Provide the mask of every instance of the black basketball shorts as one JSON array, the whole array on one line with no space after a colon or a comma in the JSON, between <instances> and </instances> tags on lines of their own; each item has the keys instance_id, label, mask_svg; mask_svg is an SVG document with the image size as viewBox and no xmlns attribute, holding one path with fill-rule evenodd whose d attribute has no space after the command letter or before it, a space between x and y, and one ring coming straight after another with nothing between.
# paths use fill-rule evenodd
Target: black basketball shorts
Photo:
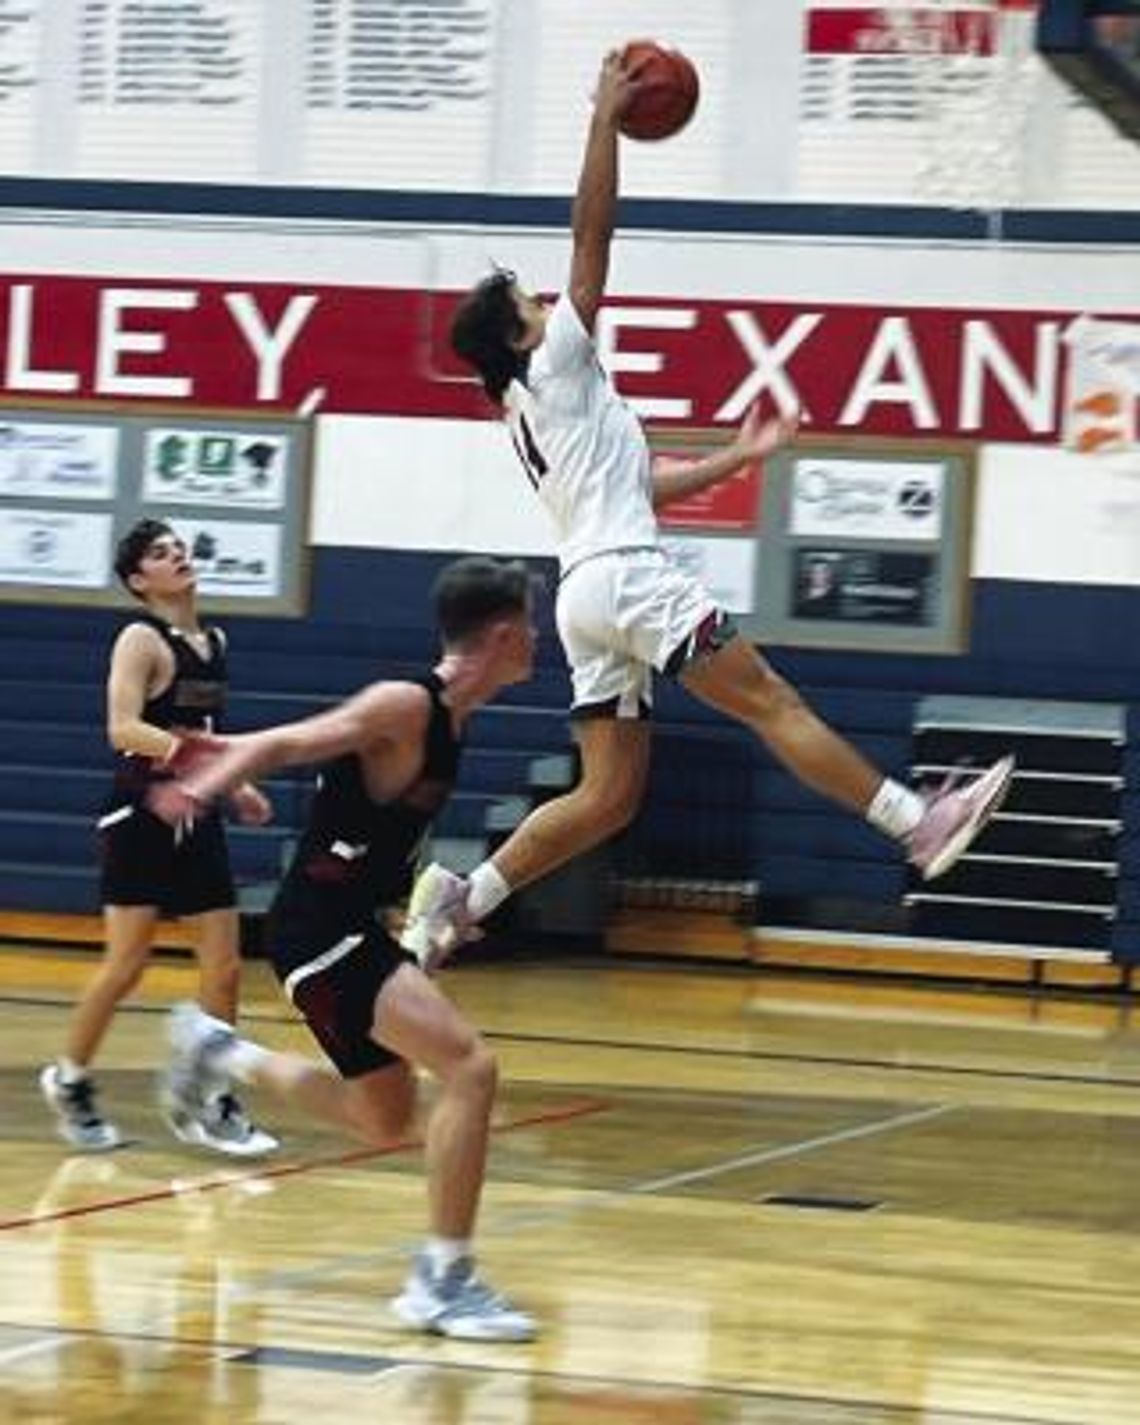
<instances>
[{"instance_id":1,"label":"black basketball shorts","mask_svg":"<svg viewBox=\"0 0 1140 1425\"><path fill-rule=\"evenodd\" d=\"M403 963L416 963L415 957L404 951L376 923L338 941L323 952L313 953L301 964L296 954L273 942L273 930L267 949L289 998L304 1017L315 1038L343 1078L352 1079L399 1062L401 1057L379 1045L371 1035L376 999L384 984Z\"/></svg>"},{"instance_id":2,"label":"black basketball shorts","mask_svg":"<svg viewBox=\"0 0 1140 1425\"><path fill-rule=\"evenodd\" d=\"M235 906L236 898L221 814L211 812L178 838L175 831L138 803L126 802L110 808L97 822L101 862L101 898L103 905L154 906L171 915L188 916Z\"/></svg>"}]
</instances>

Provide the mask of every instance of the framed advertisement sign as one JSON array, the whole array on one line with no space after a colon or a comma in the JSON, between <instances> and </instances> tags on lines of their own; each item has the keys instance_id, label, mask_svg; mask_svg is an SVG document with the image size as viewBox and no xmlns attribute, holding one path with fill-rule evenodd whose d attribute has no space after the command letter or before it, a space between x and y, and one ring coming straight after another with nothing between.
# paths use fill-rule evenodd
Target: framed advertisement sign
<instances>
[{"instance_id":1,"label":"framed advertisement sign","mask_svg":"<svg viewBox=\"0 0 1140 1425\"><path fill-rule=\"evenodd\" d=\"M801 438L766 461L754 610L742 625L761 642L885 651L951 653L965 648L975 465L975 448L964 443L860 438Z\"/></svg>"},{"instance_id":2,"label":"framed advertisement sign","mask_svg":"<svg viewBox=\"0 0 1140 1425\"><path fill-rule=\"evenodd\" d=\"M199 589L209 608L223 612L293 615L303 613L307 598L306 538L311 472L311 422L292 413L268 415L221 411L190 411L164 406L29 402L17 406L0 403L0 600L118 605L126 599L113 573L114 546L121 534L143 514L166 520L185 538L199 571Z\"/></svg>"},{"instance_id":3,"label":"framed advertisement sign","mask_svg":"<svg viewBox=\"0 0 1140 1425\"><path fill-rule=\"evenodd\" d=\"M758 532L760 524L763 470L755 464L698 493L674 501L657 511L664 542L680 565L701 580L725 609L737 616L751 614L754 610ZM654 460L689 462L720 450L735 436L735 428L677 430L657 427L648 434Z\"/></svg>"}]
</instances>

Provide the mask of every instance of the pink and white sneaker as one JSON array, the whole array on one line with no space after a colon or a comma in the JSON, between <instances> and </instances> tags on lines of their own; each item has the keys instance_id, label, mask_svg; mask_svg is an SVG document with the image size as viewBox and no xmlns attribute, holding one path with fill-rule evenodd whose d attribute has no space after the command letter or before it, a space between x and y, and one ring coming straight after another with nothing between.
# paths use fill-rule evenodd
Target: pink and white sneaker
<instances>
[{"instance_id":1,"label":"pink and white sneaker","mask_svg":"<svg viewBox=\"0 0 1140 1425\"><path fill-rule=\"evenodd\" d=\"M1014 758L1006 755L965 786L952 785L950 780L930 796L922 819L907 841L909 858L925 880L931 880L947 872L964 853L1002 803L1008 791L1014 771Z\"/></svg>"},{"instance_id":2,"label":"pink and white sneaker","mask_svg":"<svg viewBox=\"0 0 1140 1425\"><path fill-rule=\"evenodd\" d=\"M469 885L467 880L437 863L430 863L416 879L409 901L406 921L400 936L400 945L416 956L422 969L429 973L438 967L465 939L472 938L473 928L466 911Z\"/></svg>"}]
</instances>

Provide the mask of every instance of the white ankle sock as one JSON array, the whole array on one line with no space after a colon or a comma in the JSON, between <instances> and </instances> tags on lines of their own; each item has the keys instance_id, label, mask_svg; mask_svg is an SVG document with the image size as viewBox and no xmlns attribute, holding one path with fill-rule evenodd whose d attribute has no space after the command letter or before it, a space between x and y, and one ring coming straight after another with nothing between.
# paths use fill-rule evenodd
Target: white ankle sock
<instances>
[{"instance_id":1,"label":"white ankle sock","mask_svg":"<svg viewBox=\"0 0 1140 1425\"><path fill-rule=\"evenodd\" d=\"M873 826L896 840L905 840L915 829L924 816L925 806L921 796L902 784L888 778L883 780L866 812L866 820Z\"/></svg>"},{"instance_id":2,"label":"white ankle sock","mask_svg":"<svg viewBox=\"0 0 1140 1425\"><path fill-rule=\"evenodd\" d=\"M59 1072L60 1081L65 1084L73 1084L89 1078L89 1071L87 1066L78 1064L64 1056L58 1056L57 1065Z\"/></svg>"},{"instance_id":3,"label":"white ankle sock","mask_svg":"<svg viewBox=\"0 0 1140 1425\"><path fill-rule=\"evenodd\" d=\"M481 921L509 897L512 889L492 862L484 861L470 874L467 910L472 920Z\"/></svg>"},{"instance_id":4,"label":"white ankle sock","mask_svg":"<svg viewBox=\"0 0 1140 1425\"><path fill-rule=\"evenodd\" d=\"M263 1065L270 1056L271 1052L249 1041L236 1037L233 1042L217 1054L216 1061L217 1067L230 1078L244 1084L249 1084L255 1082Z\"/></svg>"},{"instance_id":5,"label":"white ankle sock","mask_svg":"<svg viewBox=\"0 0 1140 1425\"><path fill-rule=\"evenodd\" d=\"M472 1255L472 1244L470 1239L452 1239L435 1237L429 1239L425 1245L425 1250L433 1276L442 1276L455 1262Z\"/></svg>"}]
</instances>

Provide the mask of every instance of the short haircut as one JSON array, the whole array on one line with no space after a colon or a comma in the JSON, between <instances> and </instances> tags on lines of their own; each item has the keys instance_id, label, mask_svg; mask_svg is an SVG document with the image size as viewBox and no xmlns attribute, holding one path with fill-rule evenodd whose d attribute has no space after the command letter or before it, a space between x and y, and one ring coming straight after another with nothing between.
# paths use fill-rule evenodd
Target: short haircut
<instances>
[{"instance_id":1,"label":"short haircut","mask_svg":"<svg viewBox=\"0 0 1140 1425\"><path fill-rule=\"evenodd\" d=\"M529 359L527 354L516 349L511 343L523 335L524 326L515 304L516 275L511 271L497 267L492 274L483 280L461 301L452 318L450 337L453 351L466 363L476 370L489 397L499 404L512 380L525 375Z\"/></svg>"},{"instance_id":2,"label":"short haircut","mask_svg":"<svg viewBox=\"0 0 1140 1425\"><path fill-rule=\"evenodd\" d=\"M496 620L527 613L531 606L532 576L522 561L501 561L485 556L465 556L446 565L436 579L431 593L436 619L445 646L460 643Z\"/></svg>"},{"instance_id":3,"label":"short haircut","mask_svg":"<svg viewBox=\"0 0 1140 1425\"><path fill-rule=\"evenodd\" d=\"M148 517L144 517L136 522L118 542L114 565L115 573L128 592L135 594L129 582L130 576L138 572L140 565L148 550L155 541L165 536L175 534L173 528L165 522Z\"/></svg>"}]
</instances>

